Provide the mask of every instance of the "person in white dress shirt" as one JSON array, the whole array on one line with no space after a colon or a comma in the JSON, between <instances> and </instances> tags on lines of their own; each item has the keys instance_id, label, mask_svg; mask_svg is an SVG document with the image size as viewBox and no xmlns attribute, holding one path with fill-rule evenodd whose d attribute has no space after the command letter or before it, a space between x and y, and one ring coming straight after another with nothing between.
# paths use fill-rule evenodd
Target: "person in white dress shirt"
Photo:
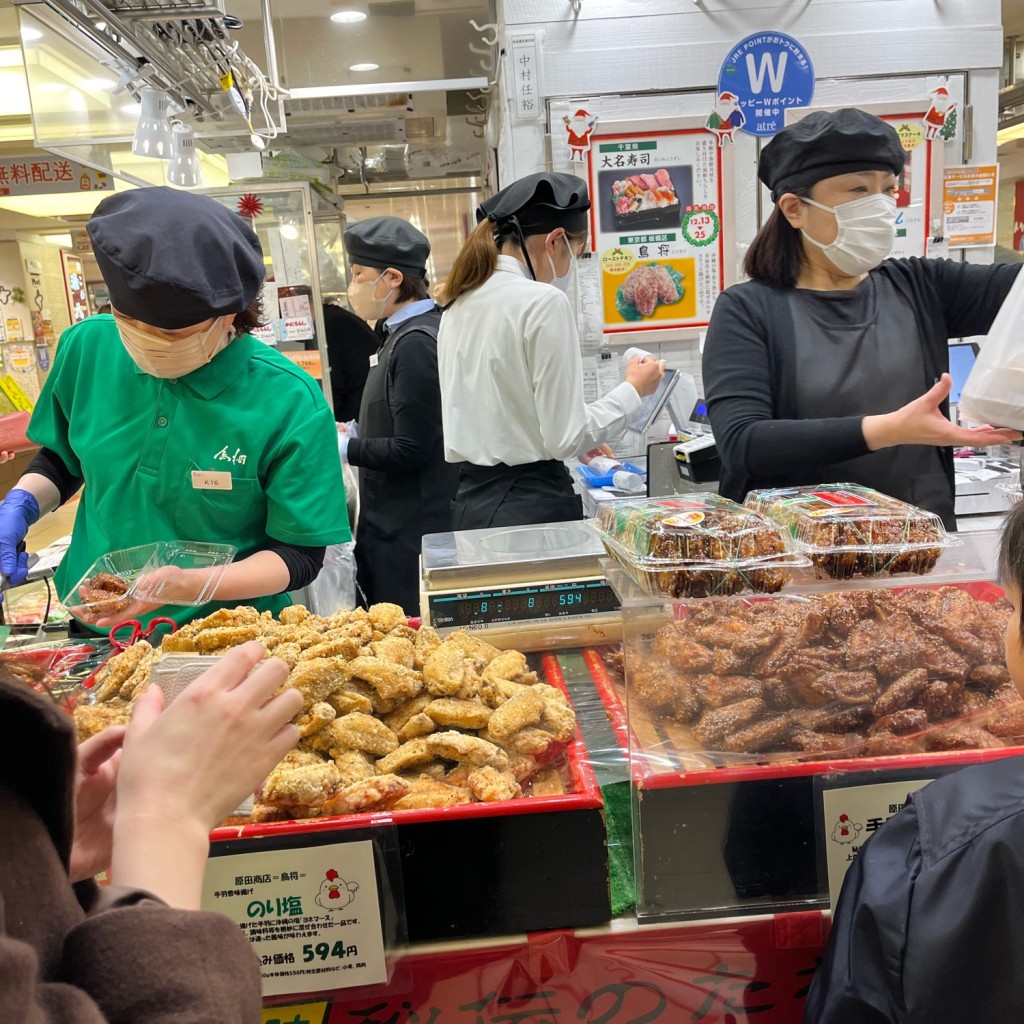
<instances>
[{"instance_id":1,"label":"person in white dress shirt","mask_svg":"<svg viewBox=\"0 0 1024 1024\"><path fill-rule=\"evenodd\" d=\"M625 381L595 403L584 403L580 350L575 314L565 293L572 288L576 260L586 247L590 201L586 184L573 174L535 173L508 186L477 208L478 226L458 255L446 285L447 305L437 337L445 458L460 465L459 487L451 508L453 531L582 519L582 506L563 460L586 456L608 438L617 436L640 411L642 398L654 392L663 376L664 364L649 357L636 357L627 365Z\"/></svg>"}]
</instances>

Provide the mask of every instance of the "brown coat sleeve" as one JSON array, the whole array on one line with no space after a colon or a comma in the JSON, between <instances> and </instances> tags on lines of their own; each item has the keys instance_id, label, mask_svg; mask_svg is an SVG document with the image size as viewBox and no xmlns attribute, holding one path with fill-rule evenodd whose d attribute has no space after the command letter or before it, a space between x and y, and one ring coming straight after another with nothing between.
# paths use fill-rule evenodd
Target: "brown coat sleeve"
<instances>
[{"instance_id":1,"label":"brown coat sleeve","mask_svg":"<svg viewBox=\"0 0 1024 1024\"><path fill-rule=\"evenodd\" d=\"M128 903L94 914L67 934L58 982L38 982L37 956L31 945L0 935L0 1020L27 1024L254 1024L261 1018L260 967L248 942L235 924L221 914L173 910L141 893Z\"/></svg>"}]
</instances>

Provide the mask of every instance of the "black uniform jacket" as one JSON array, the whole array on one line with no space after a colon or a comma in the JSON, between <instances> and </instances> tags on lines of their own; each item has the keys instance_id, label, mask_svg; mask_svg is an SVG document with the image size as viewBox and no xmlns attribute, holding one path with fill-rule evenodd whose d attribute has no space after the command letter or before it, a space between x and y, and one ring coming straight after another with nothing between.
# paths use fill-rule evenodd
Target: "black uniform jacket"
<instances>
[{"instance_id":1,"label":"black uniform jacket","mask_svg":"<svg viewBox=\"0 0 1024 1024\"><path fill-rule=\"evenodd\" d=\"M911 1024L1007 1024L1024 1020L1024 757L1012 757L955 771L910 796L906 807L868 840L850 867L839 899L826 952L809 994L804 1024Z\"/></svg>"},{"instance_id":2,"label":"black uniform jacket","mask_svg":"<svg viewBox=\"0 0 1024 1024\"><path fill-rule=\"evenodd\" d=\"M741 503L750 489L836 482L814 479L816 468L868 455L859 415L821 419L799 419L796 386L798 379L790 291L750 280L727 289L716 302L707 335L703 359L703 378L710 420L722 459L720 493ZM936 380L949 369L948 339L986 334L1020 270L1020 265L975 265L947 260L914 259L887 259L871 274L887 276L913 312L922 347L927 380ZM952 496L954 485L953 450L943 448L941 456Z\"/></svg>"}]
</instances>

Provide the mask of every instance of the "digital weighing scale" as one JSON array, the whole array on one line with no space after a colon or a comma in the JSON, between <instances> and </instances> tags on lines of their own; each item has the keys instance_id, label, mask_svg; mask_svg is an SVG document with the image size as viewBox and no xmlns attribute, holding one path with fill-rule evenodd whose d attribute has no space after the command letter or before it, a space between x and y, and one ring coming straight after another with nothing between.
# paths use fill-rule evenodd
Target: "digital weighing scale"
<instances>
[{"instance_id":1,"label":"digital weighing scale","mask_svg":"<svg viewBox=\"0 0 1024 1024\"><path fill-rule=\"evenodd\" d=\"M598 562L606 554L599 538L581 521L428 535L423 538L421 608L423 622L444 633L460 629L479 631L496 646L539 651L553 646L601 644L622 640L620 605Z\"/></svg>"}]
</instances>

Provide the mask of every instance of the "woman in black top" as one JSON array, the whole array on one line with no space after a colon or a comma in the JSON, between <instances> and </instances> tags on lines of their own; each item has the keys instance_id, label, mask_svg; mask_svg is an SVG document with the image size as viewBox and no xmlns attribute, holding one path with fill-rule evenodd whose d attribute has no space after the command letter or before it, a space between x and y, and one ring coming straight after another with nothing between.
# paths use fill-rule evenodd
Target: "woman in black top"
<instances>
[{"instance_id":1,"label":"woman in black top","mask_svg":"<svg viewBox=\"0 0 1024 1024\"><path fill-rule=\"evenodd\" d=\"M706 340L702 371L709 415L722 458L721 493L739 502L753 488L845 482L861 483L931 510L955 528L952 446L984 447L1020 438L1015 432L984 427L963 430L948 420L948 339L987 333L1020 266L980 266L943 260L887 259L895 237L897 179L905 157L895 130L879 118L855 109L814 113L782 131L762 152L758 176L771 190L776 209L747 252L745 270L751 280L729 288L716 302Z\"/></svg>"}]
</instances>

